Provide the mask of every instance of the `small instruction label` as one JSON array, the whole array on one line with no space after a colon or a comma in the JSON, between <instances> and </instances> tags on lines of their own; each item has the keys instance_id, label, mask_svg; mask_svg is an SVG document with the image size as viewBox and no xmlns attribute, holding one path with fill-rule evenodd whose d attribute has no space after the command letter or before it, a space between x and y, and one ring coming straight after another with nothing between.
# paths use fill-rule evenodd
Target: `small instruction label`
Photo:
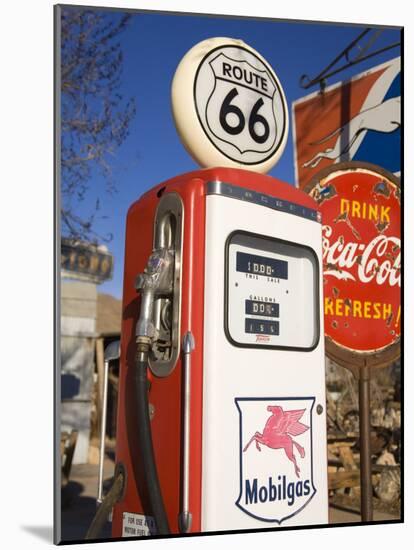
<instances>
[{"instance_id":1,"label":"small instruction label","mask_svg":"<svg viewBox=\"0 0 414 550\"><path fill-rule=\"evenodd\" d=\"M151 516L146 516L141 514L137 514L128 512L123 512L122 533L122 537L150 536L155 535L156 533L156 526L154 518Z\"/></svg>"}]
</instances>

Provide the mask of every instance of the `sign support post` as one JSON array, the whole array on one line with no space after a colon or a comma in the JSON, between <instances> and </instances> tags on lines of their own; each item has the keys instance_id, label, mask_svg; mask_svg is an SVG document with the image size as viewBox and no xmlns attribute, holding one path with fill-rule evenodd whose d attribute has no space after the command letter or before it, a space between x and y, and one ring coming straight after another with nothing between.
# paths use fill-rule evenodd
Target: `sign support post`
<instances>
[{"instance_id":1,"label":"sign support post","mask_svg":"<svg viewBox=\"0 0 414 550\"><path fill-rule=\"evenodd\" d=\"M359 377L359 428L360 450L360 458L361 506L361 521L373 521L373 516L372 476L371 457L371 430L370 407L370 386L371 376L370 367L365 364L360 370Z\"/></svg>"}]
</instances>

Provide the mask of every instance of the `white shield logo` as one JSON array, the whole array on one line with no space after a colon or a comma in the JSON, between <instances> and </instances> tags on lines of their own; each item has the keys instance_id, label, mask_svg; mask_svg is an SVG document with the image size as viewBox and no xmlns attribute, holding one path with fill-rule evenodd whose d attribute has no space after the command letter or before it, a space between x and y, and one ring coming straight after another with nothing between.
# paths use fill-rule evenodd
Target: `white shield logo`
<instances>
[{"instance_id":1,"label":"white shield logo","mask_svg":"<svg viewBox=\"0 0 414 550\"><path fill-rule=\"evenodd\" d=\"M172 87L172 104L175 123L180 136L189 152L201 166L225 166L241 168L250 167L259 172L266 173L279 160L286 145L288 134L288 110L285 95L277 74L264 58L255 50L241 41L228 38L212 38L203 41L192 48L181 61L174 76Z\"/></svg>"},{"instance_id":2,"label":"white shield logo","mask_svg":"<svg viewBox=\"0 0 414 550\"><path fill-rule=\"evenodd\" d=\"M265 154L273 149L279 132L277 125L274 109L274 99L276 88L269 72L265 69L252 66L248 61L233 59L221 53L209 63L215 79L213 91L209 97L206 105L205 118L210 131L216 139L234 146L240 154L253 153Z\"/></svg>"},{"instance_id":3,"label":"white shield logo","mask_svg":"<svg viewBox=\"0 0 414 550\"><path fill-rule=\"evenodd\" d=\"M313 397L299 398L234 398L239 413L240 427L240 494L235 504L244 512L260 520L281 524L285 520L297 515L310 501L316 492L313 479L313 452L312 413L315 400Z\"/></svg>"}]
</instances>

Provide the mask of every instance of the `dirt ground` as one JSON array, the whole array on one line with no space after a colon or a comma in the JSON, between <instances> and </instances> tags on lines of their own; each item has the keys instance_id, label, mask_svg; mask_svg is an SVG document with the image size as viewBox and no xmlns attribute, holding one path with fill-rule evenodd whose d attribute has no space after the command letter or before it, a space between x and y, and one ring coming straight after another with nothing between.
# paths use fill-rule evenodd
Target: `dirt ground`
<instances>
[{"instance_id":1,"label":"dirt ground","mask_svg":"<svg viewBox=\"0 0 414 550\"><path fill-rule=\"evenodd\" d=\"M61 517L62 527L61 534L64 541L82 541L96 511L96 502L98 466L90 464L83 465L73 465L69 482L62 492L62 512ZM331 506L329 510L329 524L357 523L361 521L359 513ZM114 468L114 463L112 457L107 457L104 466L105 489L110 486ZM397 515L375 510L374 515L374 521L398 520ZM102 532L102 538L111 538L111 526L109 521Z\"/></svg>"}]
</instances>

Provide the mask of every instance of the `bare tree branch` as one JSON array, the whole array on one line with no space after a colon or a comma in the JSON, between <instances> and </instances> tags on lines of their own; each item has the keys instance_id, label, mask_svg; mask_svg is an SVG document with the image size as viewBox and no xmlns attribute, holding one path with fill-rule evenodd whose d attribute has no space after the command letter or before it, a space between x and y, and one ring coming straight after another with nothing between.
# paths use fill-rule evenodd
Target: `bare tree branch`
<instances>
[{"instance_id":1,"label":"bare tree branch","mask_svg":"<svg viewBox=\"0 0 414 550\"><path fill-rule=\"evenodd\" d=\"M107 240L109 236L101 237L92 229L96 218L97 207L86 220L76 214L76 205L85 198L91 184L92 171L97 168L105 179L105 192L113 193L115 189L112 176L110 159L128 136L130 123L136 112L134 98L124 99L119 92L122 74L123 58L119 37L130 21L131 15L65 6L62 11L61 32L61 158L62 230L65 236L76 239L96 240L100 238Z\"/></svg>"}]
</instances>

